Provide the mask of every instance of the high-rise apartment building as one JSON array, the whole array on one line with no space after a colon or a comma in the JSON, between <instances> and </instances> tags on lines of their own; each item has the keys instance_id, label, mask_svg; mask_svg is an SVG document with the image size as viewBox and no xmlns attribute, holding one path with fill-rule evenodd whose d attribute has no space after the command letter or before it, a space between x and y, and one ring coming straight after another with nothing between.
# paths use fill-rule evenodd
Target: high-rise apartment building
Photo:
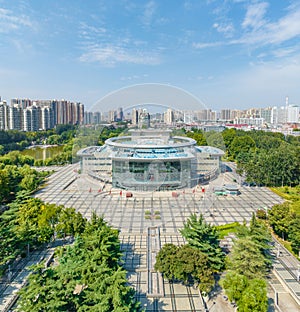
<instances>
[{"instance_id":1,"label":"high-rise apartment building","mask_svg":"<svg viewBox=\"0 0 300 312\"><path fill-rule=\"evenodd\" d=\"M0 130L8 130L9 128L8 119L8 115L9 107L6 102L7 101L0 101Z\"/></svg>"},{"instance_id":2,"label":"high-rise apartment building","mask_svg":"<svg viewBox=\"0 0 300 312\"><path fill-rule=\"evenodd\" d=\"M32 105L32 101L29 99L22 99L14 98L16 99L11 99L11 106L18 107L24 109Z\"/></svg>"},{"instance_id":3,"label":"high-rise apartment building","mask_svg":"<svg viewBox=\"0 0 300 312\"><path fill-rule=\"evenodd\" d=\"M108 113L108 121L111 122L115 122L116 120L116 111L114 110L110 110Z\"/></svg>"},{"instance_id":4,"label":"high-rise apartment building","mask_svg":"<svg viewBox=\"0 0 300 312\"><path fill-rule=\"evenodd\" d=\"M273 114L272 111L273 111L272 107L268 107L268 108L261 109L260 112L260 117L264 119L264 122L269 124L273 123L273 117L272 119Z\"/></svg>"},{"instance_id":5,"label":"high-rise apartment building","mask_svg":"<svg viewBox=\"0 0 300 312\"><path fill-rule=\"evenodd\" d=\"M298 123L299 121L299 106L295 105L289 105L287 108L287 122L290 123Z\"/></svg>"},{"instance_id":6,"label":"high-rise apartment building","mask_svg":"<svg viewBox=\"0 0 300 312\"><path fill-rule=\"evenodd\" d=\"M116 116L116 121L123 121L124 117L124 115L122 107L120 107L117 109Z\"/></svg>"},{"instance_id":7,"label":"high-rise apartment building","mask_svg":"<svg viewBox=\"0 0 300 312\"><path fill-rule=\"evenodd\" d=\"M150 126L150 116L149 112L145 109L141 109L139 114L138 121L138 127L141 128L149 128Z\"/></svg>"},{"instance_id":8,"label":"high-rise apartment building","mask_svg":"<svg viewBox=\"0 0 300 312\"><path fill-rule=\"evenodd\" d=\"M240 118L245 116L245 112L243 110L233 109L235 110L231 110L230 115L230 120L234 120L236 118Z\"/></svg>"},{"instance_id":9,"label":"high-rise apartment building","mask_svg":"<svg viewBox=\"0 0 300 312\"><path fill-rule=\"evenodd\" d=\"M134 108L132 111L132 125L138 125L139 112L138 110Z\"/></svg>"},{"instance_id":10,"label":"high-rise apartment building","mask_svg":"<svg viewBox=\"0 0 300 312\"><path fill-rule=\"evenodd\" d=\"M40 108L35 106L30 106L23 110L23 130L26 131L37 131L39 130L40 122Z\"/></svg>"},{"instance_id":11,"label":"high-rise apartment building","mask_svg":"<svg viewBox=\"0 0 300 312\"><path fill-rule=\"evenodd\" d=\"M229 109L223 109L221 110L220 119L223 120L227 121L231 120L231 110Z\"/></svg>"},{"instance_id":12,"label":"high-rise apartment building","mask_svg":"<svg viewBox=\"0 0 300 312\"><path fill-rule=\"evenodd\" d=\"M63 100L59 101L55 100L37 100L33 101L28 99L12 99L9 107L6 102L0 102L0 129L13 130L34 131L54 128L58 124L83 124L84 114L84 105L80 103L76 103Z\"/></svg>"},{"instance_id":13,"label":"high-rise apartment building","mask_svg":"<svg viewBox=\"0 0 300 312\"><path fill-rule=\"evenodd\" d=\"M9 107L8 116L8 123L9 127L7 127L11 130L23 130L23 109L17 106L11 106Z\"/></svg>"},{"instance_id":14,"label":"high-rise apartment building","mask_svg":"<svg viewBox=\"0 0 300 312\"><path fill-rule=\"evenodd\" d=\"M46 130L54 128L55 124L54 123L54 113L51 107L44 106L46 107L40 107L40 127L38 127L42 130Z\"/></svg>"},{"instance_id":15,"label":"high-rise apartment building","mask_svg":"<svg viewBox=\"0 0 300 312\"><path fill-rule=\"evenodd\" d=\"M174 116L174 112L173 110L169 108L164 114L164 122L168 125L169 125L173 124L175 120Z\"/></svg>"}]
</instances>

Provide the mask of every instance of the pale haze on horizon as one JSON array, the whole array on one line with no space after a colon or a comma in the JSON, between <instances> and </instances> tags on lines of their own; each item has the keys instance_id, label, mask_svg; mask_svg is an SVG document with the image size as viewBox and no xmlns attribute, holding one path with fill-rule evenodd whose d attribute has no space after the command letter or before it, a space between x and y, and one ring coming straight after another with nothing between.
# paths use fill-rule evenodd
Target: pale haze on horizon
<instances>
[{"instance_id":1,"label":"pale haze on horizon","mask_svg":"<svg viewBox=\"0 0 300 312\"><path fill-rule=\"evenodd\" d=\"M88 110L108 94L132 85L149 84L153 83L177 87L193 95L209 108L218 110L222 108L243 109L254 107L283 106L287 95L291 104L300 104L300 0L281 1L235 0L138 1L122 0L103 1L89 0L57 1L20 0L10 1L0 0L0 97L9 102L11 98L50 99L65 99L82 102ZM103 111L123 105L119 103L100 106ZM181 108L180 97L174 97L173 107Z\"/></svg>"}]
</instances>

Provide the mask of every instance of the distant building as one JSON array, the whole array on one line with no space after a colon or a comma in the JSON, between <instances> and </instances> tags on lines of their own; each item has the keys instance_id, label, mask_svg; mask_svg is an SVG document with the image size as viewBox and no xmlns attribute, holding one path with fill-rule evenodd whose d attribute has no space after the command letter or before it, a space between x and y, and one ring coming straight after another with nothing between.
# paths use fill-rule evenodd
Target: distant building
<instances>
[{"instance_id":1,"label":"distant building","mask_svg":"<svg viewBox=\"0 0 300 312\"><path fill-rule=\"evenodd\" d=\"M237 124L246 124L250 126L262 126L264 123L264 119L262 118L256 118L251 117L247 118L238 118L234 119L234 123Z\"/></svg>"},{"instance_id":2,"label":"distant building","mask_svg":"<svg viewBox=\"0 0 300 312\"><path fill-rule=\"evenodd\" d=\"M84 116L84 105L80 103L76 103L64 100L56 101L58 100L35 100L33 101L29 99L12 99L9 107L6 102L0 102L0 129L9 130L16 130L31 131L44 130L53 128L58 124L83 124Z\"/></svg>"},{"instance_id":3,"label":"distant building","mask_svg":"<svg viewBox=\"0 0 300 312\"><path fill-rule=\"evenodd\" d=\"M149 112L145 109L142 109L139 114L138 119L138 128L142 129L143 128L149 128L150 126L150 116Z\"/></svg>"},{"instance_id":4,"label":"distant building","mask_svg":"<svg viewBox=\"0 0 300 312\"><path fill-rule=\"evenodd\" d=\"M139 110L138 110L134 108L132 111L132 125L138 125L139 115Z\"/></svg>"},{"instance_id":5,"label":"distant building","mask_svg":"<svg viewBox=\"0 0 300 312\"><path fill-rule=\"evenodd\" d=\"M23 130L23 109L19 107L11 106L13 107L9 107L8 116L8 121L9 129L12 130Z\"/></svg>"},{"instance_id":6,"label":"distant building","mask_svg":"<svg viewBox=\"0 0 300 312\"><path fill-rule=\"evenodd\" d=\"M45 106L47 107L42 107L40 110L40 127L38 127L42 130L46 130L54 128L55 124L54 123L54 113L51 107L49 107Z\"/></svg>"},{"instance_id":7,"label":"distant building","mask_svg":"<svg viewBox=\"0 0 300 312\"><path fill-rule=\"evenodd\" d=\"M221 111L220 118L222 120L226 120L224 121L228 120L231 120L231 110L229 109L222 109Z\"/></svg>"},{"instance_id":8,"label":"distant building","mask_svg":"<svg viewBox=\"0 0 300 312\"><path fill-rule=\"evenodd\" d=\"M289 105L287 108L287 122L290 123L298 123L299 121L299 106L295 105Z\"/></svg>"},{"instance_id":9,"label":"distant building","mask_svg":"<svg viewBox=\"0 0 300 312\"><path fill-rule=\"evenodd\" d=\"M114 110L110 110L108 113L108 121L111 122L115 122L116 120L116 111Z\"/></svg>"},{"instance_id":10,"label":"distant building","mask_svg":"<svg viewBox=\"0 0 300 312\"><path fill-rule=\"evenodd\" d=\"M261 109L260 112L260 117L263 118L265 123L272 124L273 122L273 114L272 107L268 107L268 108Z\"/></svg>"},{"instance_id":11,"label":"distant building","mask_svg":"<svg viewBox=\"0 0 300 312\"><path fill-rule=\"evenodd\" d=\"M174 112L173 110L169 108L164 114L164 121L167 125L171 125L173 124L175 120L174 116Z\"/></svg>"},{"instance_id":12,"label":"distant building","mask_svg":"<svg viewBox=\"0 0 300 312\"><path fill-rule=\"evenodd\" d=\"M26 131L38 131L39 129L39 108L35 106L30 106L23 110L23 130Z\"/></svg>"},{"instance_id":13,"label":"distant building","mask_svg":"<svg viewBox=\"0 0 300 312\"><path fill-rule=\"evenodd\" d=\"M117 109L116 116L116 120L114 121L123 121L124 117L124 115L122 107L120 107Z\"/></svg>"},{"instance_id":14,"label":"distant building","mask_svg":"<svg viewBox=\"0 0 300 312\"><path fill-rule=\"evenodd\" d=\"M0 130L8 130L9 128L8 118L8 114L9 108L6 102L7 101L0 101Z\"/></svg>"}]
</instances>

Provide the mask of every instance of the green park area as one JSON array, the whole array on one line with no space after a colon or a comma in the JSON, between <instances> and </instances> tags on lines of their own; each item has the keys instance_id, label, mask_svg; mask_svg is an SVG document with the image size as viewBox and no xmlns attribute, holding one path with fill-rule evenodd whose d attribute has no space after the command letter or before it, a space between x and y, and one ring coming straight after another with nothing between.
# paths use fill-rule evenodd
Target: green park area
<instances>
[{"instance_id":1,"label":"green park area","mask_svg":"<svg viewBox=\"0 0 300 312\"><path fill-rule=\"evenodd\" d=\"M52 165L62 165L73 161L75 151L92 144L101 145L107 138L121 134L125 128L104 128L96 135L89 129L79 130L73 127L61 127L51 131L34 133L2 132L7 134L0 136L0 234L1 238L0 255L0 274L4 274L15 259L26 257L27 251L42 248L55 238L74 237L76 242L71 246L58 249L55 256L55 265L45 269L43 265L35 265L27 286L21 291L20 304L22 311L48 311L68 311L89 311L138 311L141 307L134 299L135 295L134 290L127 285L126 272L122 265L118 231L112 228L100 217L94 215L89 222L73 209L46 203L30 196L38 189L42 187L51 172L38 172L31 166ZM257 211L249 225L235 223L216 227L207 223L202 216L190 215L180 232L187 244L180 246L166 243L157 255L155 269L163 274L166 279L185 284L192 284L204 293L209 293L218 285L222 286L228 298L238 306L239 311L252 311L263 312L267 311L267 284L266 279L271 267L270 250L271 233L275 234L296 256L300 248L300 191L299 187L300 167L300 145L299 138L259 131L247 132L232 129L217 133L212 132L205 135L201 130L192 129L183 134L193 138L201 145L207 144L222 148L226 151L225 159L237 163L237 171L250 182L267 186L286 200L283 204L277 204L267 211L263 209ZM62 152L52 158L40 161L20 152L33 143L38 144L57 144L62 146ZM227 254L220 246L220 239L233 232L236 238L231 251ZM161 215L145 212L145 219L159 219Z\"/></svg>"}]
</instances>

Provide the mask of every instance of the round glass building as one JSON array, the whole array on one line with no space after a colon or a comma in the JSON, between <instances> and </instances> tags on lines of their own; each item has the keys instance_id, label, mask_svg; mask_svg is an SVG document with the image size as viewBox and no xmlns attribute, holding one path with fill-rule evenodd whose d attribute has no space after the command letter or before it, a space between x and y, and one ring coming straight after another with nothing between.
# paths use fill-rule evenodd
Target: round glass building
<instances>
[{"instance_id":1,"label":"round glass building","mask_svg":"<svg viewBox=\"0 0 300 312\"><path fill-rule=\"evenodd\" d=\"M220 159L224 152L217 148L206 146L201 147L196 145L196 141L190 138L178 136L171 137L171 131L165 130L146 129L148 130L132 130L130 136L123 136L111 138L105 141L105 145L88 147L81 150L77 153L81 160L81 171L95 178L112 184L112 187L123 189L141 191L150 191L173 190L184 188L190 188L205 180L210 179L218 174L220 170Z\"/></svg>"}]
</instances>

